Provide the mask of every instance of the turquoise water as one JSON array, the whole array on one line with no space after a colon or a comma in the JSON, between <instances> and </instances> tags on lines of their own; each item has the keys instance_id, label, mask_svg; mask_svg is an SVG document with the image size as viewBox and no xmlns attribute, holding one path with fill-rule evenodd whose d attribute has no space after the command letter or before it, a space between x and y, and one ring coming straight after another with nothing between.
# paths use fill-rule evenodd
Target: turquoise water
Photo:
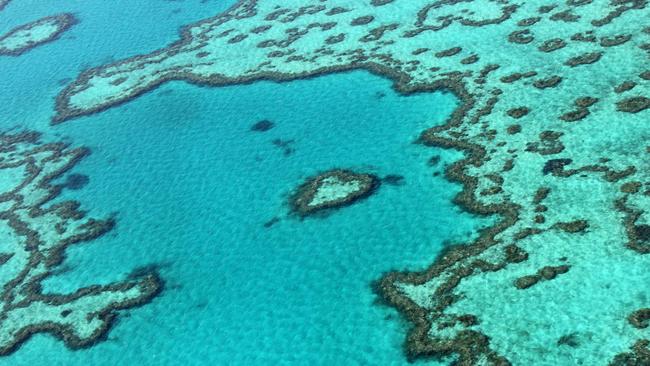
<instances>
[{"instance_id":1,"label":"turquoise water","mask_svg":"<svg viewBox=\"0 0 650 366\"><path fill-rule=\"evenodd\" d=\"M106 340L86 350L71 351L50 335L36 335L17 352L0 360L0 364L68 365L287 364L406 364L401 347L408 326L393 309L377 304L369 284L390 269L424 269L447 243L465 241L489 222L464 213L450 201L461 188L442 179L443 166L461 157L458 153L412 144L423 129L443 122L458 104L453 94L435 93L400 96L391 89L391 82L363 71L352 72L287 83L261 82L249 85L207 89L184 83L171 83L120 107L53 127L48 125L60 79L74 77L82 68L154 49L175 40L178 26L206 17L229 5L219 1L143 2L63 1L55 5L16 0L0 16L18 23L59 11L73 11L82 22L60 40L15 59L0 59L3 71L0 98L1 123L8 127L17 125L45 132L45 139L60 139L88 147L94 152L71 172L89 176L89 183L80 190L65 191L60 199L76 199L97 218L115 213L118 225L111 233L88 244L71 248L62 273L44 282L45 292L67 292L82 286L107 283L126 277L134 267L156 265L166 283L165 291L149 305L123 312ZM403 185L384 184L372 197L323 217L300 220L288 217L287 196L308 176L338 166L385 176L391 174L404 176ZM252 132L249 127L263 118L276 123L268 132ZM428 160L439 154L441 162L429 167ZM280 221L268 228L263 225L275 217Z\"/></svg>"}]
</instances>

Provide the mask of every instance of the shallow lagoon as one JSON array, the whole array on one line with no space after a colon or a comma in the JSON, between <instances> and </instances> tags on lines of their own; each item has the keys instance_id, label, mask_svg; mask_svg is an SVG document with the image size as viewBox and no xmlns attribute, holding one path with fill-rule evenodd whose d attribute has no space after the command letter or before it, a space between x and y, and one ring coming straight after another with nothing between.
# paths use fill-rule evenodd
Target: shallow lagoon
<instances>
[{"instance_id":1,"label":"shallow lagoon","mask_svg":"<svg viewBox=\"0 0 650 366\"><path fill-rule=\"evenodd\" d=\"M291 362L332 364L353 360L357 362L404 363L401 347L403 332L393 310L376 304L369 284L388 269L425 268L448 241L466 241L482 222L460 212L450 201L460 188L432 175L459 155L412 144L422 130L433 124L441 123L456 105L451 94L423 94L407 97L394 94L388 81L361 71L284 84L260 83L246 86L209 89L179 83L167 85L142 99L97 116L61 126L60 132L91 147L95 153L76 169L92 178L84 189L68 193L94 212L118 212L118 227L111 235L69 252L70 271L48 282L47 289L62 289L127 275L130 269L152 263L160 264L168 289L150 305L131 311L131 316L122 320L108 338L115 339L79 353L92 358L126 353L139 362L151 362L153 354L170 364L183 359L236 364ZM404 175L403 186L383 185L373 197L328 215L304 220L287 217L286 197L307 176L335 167L347 167L384 176L390 174ZM249 131L251 125L262 118L276 122L275 128L263 133ZM436 167L427 166L428 159L440 153L442 160ZM289 154L272 141L283 140L295 151ZM263 225L277 216L281 220L268 229Z\"/></svg>"},{"instance_id":2,"label":"shallow lagoon","mask_svg":"<svg viewBox=\"0 0 650 366\"><path fill-rule=\"evenodd\" d=\"M424 147L413 143L423 129L443 122L456 106L455 96L441 93L400 96L393 92L389 81L362 71L280 84L268 82L224 88L203 88L183 83L170 83L142 98L110 111L55 127L47 127L52 101L35 95L55 96L60 78L75 75L83 56L70 48L75 42L63 40L23 61L7 60L13 82L3 88L8 91L36 88L13 103L4 103L3 114L26 116L10 123L46 131L46 136L90 147L94 153L71 172L89 176L89 184L65 192L61 199L76 199L95 216L116 214L119 226L99 240L70 249L62 273L44 283L47 291L68 291L84 285L108 282L125 277L134 268L155 264L167 282L165 292L150 304L124 313L105 341L87 350L71 352L49 335L37 335L16 353L0 361L4 364L115 364L116 360L145 364L260 364L277 363L332 364L405 364L401 348L406 324L394 320L400 316L394 310L376 303L369 284L387 270L425 268L448 242L461 242L487 222L461 212L450 201L461 188L442 179L443 166L460 157L458 153ZM404 175L402 185L384 184L373 197L325 216L301 220L288 217L287 198L293 188L311 174L341 166L380 175ZM17 76L37 64L51 64L60 58L67 59L73 69L60 72L39 68L26 79ZM263 118L275 122L275 127L265 132L250 131L251 126ZM73 31L77 41L84 36L84 12L79 13L82 23ZM428 160L438 154L442 159L436 166L428 166ZM263 225L276 217L281 220L269 228Z\"/></svg>"},{"instance_id":3,"label":"shallow lagoon","mask_svg":"<svg viewBox=\"0 0 650 366\"><path fill-rule=\"evenodd\" d=\"M485 222L465 214L450 203L460 188L442 179L443 166L461 155L412 144L422 130L444 121L457 104L453 95L440 93L401 96L394 93L389 81L361 71L281 84L266 82L226 88L202 88L182 83L169 84L140 99L104 113L55 127L47 125L60 80L74 76L81 68L155 48L176 38L176 27L216 12L195 2L169 9L168 24L162 18L142 24L147 10L122 3L133 17L113 19L124 24L119 32L102 32L111 26L102 4L59 4L60 9L36 3L9 6L3 14L16 22L29 21L34 14L73 10L81 22L58 42L36 49L25 59L0 59L5 70L2 109L3 120L6 127L19 126L45 131L45 139L61 139L91 148L93 153L71 172L89 176L89 182L64 193L61 199L76 199L95 216L116 214L119 226L101 239L70 249L61 274L45 282L46 291L68 291L84 285L107 283L127 276L133 268L155 264L166 281L166 291L151 304L123 313L106 341L86 350L71 352L50 335L38 335L0 363L15 364L108 365L123 362L149 364L351 363L404 364L401 348L406 324L394 320L400 316L392 309L378 304L369 284L387 270L425 268L448 241L461 242ZM287 195L307 176L339 166L383 175L404 175L401 185L385 184L367 200L322 217L301 220L287 217ZM276 125L267 132L251 132L250 127L261 119L269 119ZM130 41L142 28L157 27L147 37L137 37L138 49ZM427 161L438 154L442 160L434 167ZM268 229L263 225L276 217L281 220ZM88 44L81 53L78 44Z\"/></svg>"},{"instance_id":4,"label":"shallow lagoon","mask_svg":"<svg viewBox=\"0 0 650 366\"><path fill-rule=\"evenodd\" d=\"M101 117L74 121L69 127L49 129L46 125L52 111L51 97L83 68L159 47L176 38L173 14L190 14L184 23L206 16L200 11L187 13L184 2L182 12L170 7L167 21L156 11L155 23L129 34L127 17L108 17L105 12L83 17L85 26L55 44L41 48L38 57L0 62L10 82L4 84L0 111L22 120L11 120L93 148L95 154L74 172L92 177L85 188L81 177L72 180L80 195L68 191L66 197L80 198L94 215L116 211L119 229L93 245L73 251L67 271L46 283L49 290L62 290L97 282L105 283L126 276L133 267L155 263L169 282L168 291L153 304L123 319L109 340L92 351L72 354L96 363L143 350L134 361L242 363L312 362L402 363L398 340L391 339L389 327L370 329L395 315L374 303L367 284L387 268L421 269L441 247L439 226L450 227L422 202L444 211L437 202L449 202L453 189L439 201L410 192L415 181L419 192L446 184L430 175L440 169L417 165L429 159L408 143L396 155L377 141L400 146L433 123L444 101L408 107L426 109L427 126L419 126L420 117L399 116L400 129L393 115L357 96L349 97L349 88L362 94L376 82L349 74L332 76L326 84L255 84L224 95L181 84L171 85ZM512 19L480 36L509 42L504 47L467 45L481 55L480 60L505 66L487 78L474 79L477 94L490 103L481 89L498 85L501 100L481 124L462 124L449 133L468 137L491 152L475 173L483 188L503 180L502 193L483 198L489 202L513 202L528 212L503 234L502 248L514 239L530 258L495 274L481 273L444 290L464 293L463 300L445 308L446 312L479 314L479 329L492 339L491 346L515 363L557 362L609 360L641 335L630 328L626 316L645 304L644 287L643 263L624 250L626 237L636 241L636 227L624 234L620 216L610 208L624 192L629 205L643 211L649 201L628 189L649 179L642 168L631 181L604 185L596 174L581 174L568 179L541 174L547 150L535 148L544 136L564 137L554 148L573 159L572 168L593 164L603 151L614 156L606 168L609 174L630 165L643 167L643 117L617 112L619 104L635 100L611 94L626 79L641 82L631 93L645 93L642 36L650 33L639 26L644 10L617 14L610 27L607 2L566 2L583 16L578 21L555 27L569 13L526 3L515 16L558 11L540 18ZM300 222L285 219L287 194L305 177L322 170L323 163L339 164L381 175L399 176L403 167L423 174L404 178L405 185L388 186L370 199L328 217ZM552 282L521 292L512 286L513 279L571 258L572 270ZM515 27L532 27L538 43L549 37L571 38L571 44L549 57L527 57L545 50L510 31ZM587 95L601 100L579 124L562 117L550 125L547 117L583 103L575 98ZM556 224L579 218L589 223L588 230L568 239L552 231ZM40 337L22 351L41 358L45 348L58 355L62 344ZM597 34L601 42L585 43L571 35L580 24L604 26ZM523 240L516 233L540 210L548 213L533 219L544 235ZM262 118L273 118L278 127L254 137L244 129ZM329 110L354 107L324 118L300 99L312 98ZM541 93L536 83L560 71L566 80ZM538 189L553 189L543 211L529 204ZM534 69L540 79L504 86L512 75ZM519 149L529 152L508 172L504 159ZM426 284L406 297L428 300L436 288ZM630 61L604 81L599 75L620 59ZM163 2L133 12L134 17L180 3ZM412 62L415 55L401 40L394 51ZM462 37L439 37L435 47L454 46ZM490 137L506 128L518 136L498 141ZM391 102L388 81L375 99ZM509 129L512 121L499 115L522 119L519 129ZM517 112L522 103L533 112L526 117ZM321 131L323 125L337 126L336 134ZM517 182L531 182L535 177L548 188ZM586 329L607 329L593 338ZM128 27L109 25L105 19L118 20ZM384 113L378 121L366 119L372 113ZM265 231L259 227L275 220L281 220ZM457 62L449 57L447 66L456 71ZM596 251L598 242L609 244L605 251ZM558 312L572 321L556 322ZM503 167L503 175L484 174ZM463 234L447 233L453 242ZM623 36L635 26L634 38ZM412 249L412 242L431 246ZM416 209L417 217L401 214ZM518 300L513 311L503 309ZM478 72L481 63L467 67ZM426 36L419 44L431 46ZM378 316L367 314L377 308Z\"/></svg>"}]
</instances>

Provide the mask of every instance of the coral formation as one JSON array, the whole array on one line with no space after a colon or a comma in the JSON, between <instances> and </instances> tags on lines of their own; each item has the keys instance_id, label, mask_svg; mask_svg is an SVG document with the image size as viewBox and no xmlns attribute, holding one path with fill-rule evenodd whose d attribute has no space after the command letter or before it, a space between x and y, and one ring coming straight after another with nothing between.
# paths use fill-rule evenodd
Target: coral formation
<instances>
[{"instance_id":1,"label":"coral formation","mask_svg":"<svg viewBox=\"0 0 650 366\"><path fill-rule=\"evenodd\" d=\"M261 120L251 126L251 131L260 132L264 132L268 131L274 127L274 123L268 120Z\"/></svg>"},{"instance_id":2,"label":"coral formation","mask_svg":"<svg viewBox=\"0 0 650 366\"><path fill-rule=\"evenodd\" d=\"M87 149L70 147L62 143L41 143L39 134L30 132L8 134L0 134L0 247L0 280L2 284L0 316L0 355L8 354L16 349L33 334L45 332L50 333L61 339L71 349L91 346L106 334L117 314L117 310L139 306L151 300L162 289L162 283L156 272L149 272L115 283L85 287L68 294L44 293L41 283L53 274L63 261L66 248L97 238L113 227L114 219L88 219L75 200L52 203L64 186L52 184L53 180L67 172L88 153Z\"/></svg>"},{"instance_id":3,"label":"coral formation","mask_svg":"<svg viewBox=\"0 0 650 366\"><path fill-rule=\"evenodd\" d=\"M77 22L76 18L71 14L65 13L53 16L49 16L27 24L19 26L13 29L0 37L0 55L11 56L18 56L42 44L56 40L64 32ZM2 5L0 3L0 10Z\"/></svg>"},{"instance_id":4,"label":"coral formation","mask_svg":"<svg viewBox=\"0 0 650 366\"><path fill-rule=\"evenodd\" d=\"M296 191L291 197L290 204L293 212L303 217L322 210L350 205L360 199L369 196L376 189L379 184L378 178L373 175L369 174L356 173L349 170L335 169L317 175L306 180Z\"/></svg>"},{"instance_id":5,"label":"coral formation","mask_svg":"<svg viewBox=\"0 0 650 366\"><path fill-rule=\"evenodd\" d=\"M406 339L405 352L409 358L457 354L458 365L502 365L623 364L648 360L647 335L626 320L631 311L648 307L648 232L650 203L648 161L648 81L639 76L647 71L650 42L648 1L641 0L566 1L553 4L519 1L327 1L305 6L303 1L243 0L225 13L184 28L180 40L155 52L86 70L57 96L55 124L124 103L172 79L216 86L270 79L284 81L361 68L390 78L400 93L452 90L461 104L445 124L425 130L418 142L462 151L467 155L446 169L447 177L464 185L455 202L478 215L497 215L500 219L474 242L451 247L423 272L387 272L375 286L380 297L400 310L413 325ZM563 262L570 263L570 271L521 291L512 285L516 279ZM582 341L575 347L558 347L558 340L569 333ZM510 112L517 118L517 126L507 112L524 105L530 113ZM354 20L372 15L372 22L349 27ZM630 182L641 182L643 189L631 189ZM547 193L536 201L537 192Z\"/></svg>"}]
</instances>

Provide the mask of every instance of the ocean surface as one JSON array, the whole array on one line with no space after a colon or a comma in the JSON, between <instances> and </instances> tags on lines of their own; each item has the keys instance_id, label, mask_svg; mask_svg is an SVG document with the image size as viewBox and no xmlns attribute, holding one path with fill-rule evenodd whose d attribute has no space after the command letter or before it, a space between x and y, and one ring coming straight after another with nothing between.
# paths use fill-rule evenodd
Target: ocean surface
<instances>
[{"instance_id":1,"label":"ocean surface","mask_svg":"<svg viewBox=\"0 0 650 366\"><path fill-rule=\"evenodd\" d=\"M467 241L492 221L467 214L451 202L461 187L444 179L444 167L462 156L457 152L422 146L414 142L424 129L444 122L459 103L453 94L438 92L403 96L392 90L390 81L362 70L282 83L266 82L216 88L201 87L182 82L169 83L133 101L98 114L51 127L55 97L64 85L86 68L157 49L177 39L180 26L214 15L235 1L42 1L14 0L0 14L0 33L38 18L62 12L73 12L80 22L58 40L16 58L0 57L0 124L3 130L14 128L43 131L45 141L63 141L90 148L92 153L69 173L89 176L88 184L76 190L66 190L57 200L76 199L94 217L116 216L117 226L104 237L69 249L60 273L44 281L44 292L70 292L82 286L107 283L127 277L134 268L149 266L159 269L166 289L149 304L122 312L105 340L87 349L71 351L59 340L47 334L35 335L16 352L0 359L0 365L277 365L281 364L330 365L406 365L402 347L408 325L394 309L379 304L370 284L388 270L424 269L446 245ZM305 178L332 168L347 168L383 176L404 176L399 184L383 184L374 195L354 205L303 220L289 216L288 196ZM250 126L265 118L275 125L266 132L252 131ZM437 164L428 164L435 155L441 158ZM263 225L276 218L275 225Z\"/></svg>"}]
</instances>

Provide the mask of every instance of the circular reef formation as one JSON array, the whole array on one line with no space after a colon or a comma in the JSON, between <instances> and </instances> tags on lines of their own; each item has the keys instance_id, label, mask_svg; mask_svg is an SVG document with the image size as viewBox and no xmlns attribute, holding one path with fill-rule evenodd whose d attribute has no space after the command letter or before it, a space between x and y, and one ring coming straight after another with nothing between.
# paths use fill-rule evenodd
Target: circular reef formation
<instances>
[{"instance_id":1,"label":"circular reef formation","mask_svg":"<svg viewBox=\"0 0 650 366\"><path fill-rule=\"evenodd\" d=\"M306 180L297 190L291 198L290 203L292 211L303 217L325 209L335 208L349 205L372 194L379 184L378 178L372 174L356 173L349 170L335 169L317 175Z\"/></svg>"}]
</instances>

